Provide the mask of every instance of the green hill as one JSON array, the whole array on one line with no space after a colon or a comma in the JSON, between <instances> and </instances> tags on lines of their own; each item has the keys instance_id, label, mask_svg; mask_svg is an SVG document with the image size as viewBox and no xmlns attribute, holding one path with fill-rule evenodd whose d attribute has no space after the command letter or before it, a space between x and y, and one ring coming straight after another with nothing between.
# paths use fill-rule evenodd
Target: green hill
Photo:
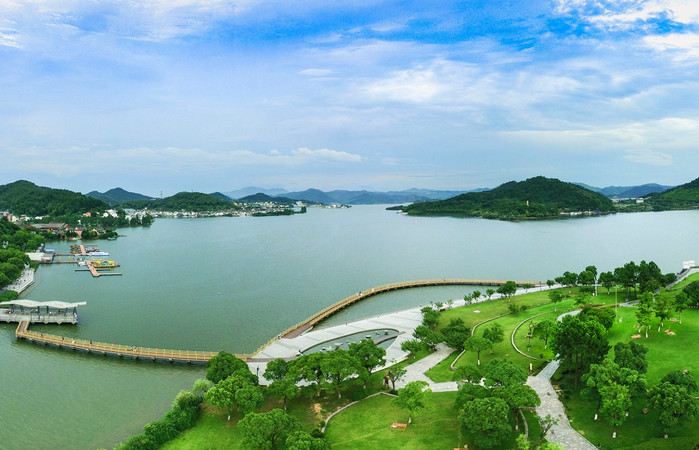
<instances>
[{"instance_id":1,"label":"green hill","mask_svg":"<svg viewBox=\"0 0 699 450\"><path fill-rule=\"evenodd\" d=\"M20 180L12 183L0 186L0 210L6 210L16 215L41 216L47 215L56 216L61 216L75 214L80 214L90 211L103 211L109 207L105 202L69 190L41 187L25 180Z\"/></svg>"},{"instance_id":2,"label":"green hill","mask_svg":"<svg viewBox=\"0 0 699 450\"><path fill-rule=\"evenodd\" d=\"M142 209L146 208L157 211L192 211L196 212L209 211L219 211L235 209L235 207L230 199L228 201L223 199L216 195L207 194L196 192L181 192L172 196L161 199L157 199L141 201L133 201L122 203L121 207L127 208Z\"/></svg>"},{"instance_id":3,"label":"green hill","mask_svg":"<svg viewBox=\"0 0 699 450\"><path fill-rule=\"evenodd\" d=\"M87 196L99 199L111 205L118 205L127 201L144 200L149 200L153 198L137 193L130 192L118 187L109 190L103 193L96 191L92 191L86 194Z\"/></svg>"},{"instance_id":4,"label":"green hill","mask_svg":"<svg viewBox=\"0 0 699 450\"><path fill-rule=\"evenodd\" d=\"M520 182L511 181L489 191L462 194L446 200L416 203L402 209L407 213L413 215L434 215L464 217L479 217L508 220L516 220L532 218L550 218L559 217L561 213L593 211L603 213L615 211L611 200L603 195L574 184L539 176Z\"/></svg>"},{"instance_id":5,"label":"green hill","mask_svg":"<svg viewBox=\"0 0 699 450\"><path fill-rule=\"evenodd\" d=\"M658 194L654 194L647 196L645 202L651 205L654 210L683 209L690 209L699 208L699 178L690 182Z\"/></svg>"},{"instance_id":6,"label":"green hill","mask_svg":"<svg viewBox=\"0 0 699 450\"><path fill-rule=\"evenodd\" d=\"M271 203L283 205L294 205L297 201L286 197L273 197L263 193L257 193L252 195L251 195L238 199L238 202L243 203Z\"/></svg>"}]
</instances>

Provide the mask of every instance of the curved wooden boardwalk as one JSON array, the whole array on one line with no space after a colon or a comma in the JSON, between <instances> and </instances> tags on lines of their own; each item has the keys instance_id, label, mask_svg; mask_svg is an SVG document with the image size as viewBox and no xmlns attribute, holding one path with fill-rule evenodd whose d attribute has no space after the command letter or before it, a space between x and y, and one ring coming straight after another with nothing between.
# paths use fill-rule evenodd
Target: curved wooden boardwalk
<instances>
[{"instance_id":1,"label":"curved wooden boardwalk","mask_svg":"<svg viewBox=\"0 0 699 450\"><path fill-rule=\"evenodd\" d=\"M291 338L298 336L318 323L344 308L373 296L390 291L411 288L435 286L462 285L471 285L500 286L505 284L506 280L485 280L463 279L434 279L430 280L421 280L387 284L356 293L322 310L300 323L293 326L286 330L256 351L256 353L280 337ZM530 284L537 286L539 282L516 281L517 285Z\"/></svg>"},{"instance_id":2,"label":"curved wooden boardwalk","mask_svg":"<svg viewBox=\"0 0 699 450\"><path fill-rule=\"evenodd\" d=\"M25 339L31 342L38 342L75 350L81 350L90 353L156 361L181 362L206 362L219 352L213 352L160 349L113 344L80 339L67 338L62 336L36 332L28 330L29 322L21 321L15 333L17 338ZM421 287L459 285L475 285L498 286L506 284L506 280L441 279L402 282L383 285L359 292L325 308L302 322L293 326L281 333L259 348L253 354L236 354L238 358L248 361L270 344L281 338L292 338L297 336L333 314L355 303L379 294L395 290ZM532 282L516 281L519 286L526 284L538 285L538 282Z\"/></svg>"}]
</instances>

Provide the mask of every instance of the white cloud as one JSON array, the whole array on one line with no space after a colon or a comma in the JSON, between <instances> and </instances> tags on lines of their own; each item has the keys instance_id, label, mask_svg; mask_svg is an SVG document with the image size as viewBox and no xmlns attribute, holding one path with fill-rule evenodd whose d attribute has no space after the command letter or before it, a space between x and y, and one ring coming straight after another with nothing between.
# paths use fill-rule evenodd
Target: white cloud
<instances>
[{"instance_id":1,"label":"white cloud","mask_svg":"<svg viewBox=\"0 0 699 450\"><path fill-rule=\"evenodd\" d=\"M676 52L676 59L681 60L693 59L699 57L699 34L691 33L670 33L672 34L646 36L644 39L645 44L649 47L659 51L672 51Z\"/></svg>"},{"instance_id":2,"label":"white cloud","mask_svg":"<svg viewBox=\"0 0 699 450\"><path fill-rule=\"evenodd\" d=\"M335 71L331 69L310 68L300 71L299 74L315 77L320 77L327 76L331 75L335 73Z\"/></svg>"},{"instance_id":3,"label":"white cloud","mask_svg":"<svg viewBox=\"0 0 699 450\"><path fill-rule=\"evenodd\" d=\"M584 17L592 23L601 28L612 30L624 30L645 27L647 21L660 17L666 16L675 21L686 24L699 24L699 9L696 0L557 0L555 12L561 15L568 15L576 13Z\"/></svg>"},{"instance_id":4,"label":"white cloud","mask_svg":"<svg viewBox=\"0 0 699 450\"><path fill-rule=\"evenodd\" d=\"M645 164L657 166L668 166L673 164L673 157L667 153L645 149L635 149L633 150L629 150L624 158L629 161L641 164Z\"/></svg>"},{"instance_id":5,"label":"white cloud","mask_svg":"<svg viewBox=\"0 0 699 450\"><path fill-rule=\"evenodd\" d=\"M331 160L345 162L360 162L362 159L360 155L352 154L347 152L325 149L311 150L307 148L300 148L292 152L292 156L312 160Z\"/></svg>"}]
</instances>

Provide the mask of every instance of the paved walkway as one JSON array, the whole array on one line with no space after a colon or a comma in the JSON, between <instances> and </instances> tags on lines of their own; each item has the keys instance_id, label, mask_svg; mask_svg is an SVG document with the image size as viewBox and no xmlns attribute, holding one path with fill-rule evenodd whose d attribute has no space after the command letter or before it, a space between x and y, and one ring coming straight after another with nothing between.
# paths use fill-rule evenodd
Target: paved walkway
<instances>
[{"instance_id":1,"label":"paved walkway","mask_svg":"<svg viewBox=\"0 0 699 450\"><path fill-rule=\"evenodd\" d=\"M386 357L387 367L407 358L407 353L400 350L401 343L412 338L412 332L422 321L422 315L419 307L413 309L382 315L331 327L310 330L297 337L278 339L247 362L254 374L257 371L261 384L269 384L262 376L268 361L277 358L293 359L306 349L325 342L333 343L348 335L371 330L388 328L398 330L397 339L388 347ZM567 450L591 450L597 448L571 427L564 408L550 382L551 377L560 363L556 360L548 364L538 375L529 377L526 383L538 393L542 404L535 410L542 419L548 414L559 419L559 423L550 429L546 437L549 441L559 443ZM437 365L452 353L451 349L441 342L435 352L420 360L406 367L406 375L395 383L398 390L413 381L425 381L433 392L452 392L458 390L458 384L454 382L435 383L425 375L426 371ZM559 315L559 321L566 315L578 314L578 310ZM463 306L465 302L457 299L453 306Z\"/></svg>"},{"instance_id":2,"label":"paved walkway","mask_svg":"<svg viewBox=\"0 0 699 450\"><path fill-rule=\"evenodd\" d=\"M537 415L542 419L548 415L559 420L558 424L554 425L546 435L546 439L551 442L559 443L567 450L578 450L597 449L592 444L573 428L572 428L565 412L564 406L560 401L550 382L550 378L559 366L559 362L556 360L548 364L537 376L529 377L526 383L536 391L540 398L541 404L536 410Z\"/></svg>"}]
</instances>

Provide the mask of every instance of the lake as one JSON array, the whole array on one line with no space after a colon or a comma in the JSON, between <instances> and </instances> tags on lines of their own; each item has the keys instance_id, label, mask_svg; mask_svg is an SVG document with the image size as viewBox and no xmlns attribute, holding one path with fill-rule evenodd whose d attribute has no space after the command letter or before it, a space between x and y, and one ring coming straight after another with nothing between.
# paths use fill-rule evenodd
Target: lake
<instances>
[{"instance_id":1,"label":"lake","mask_svg":"<svg viewBox=\"0 0 699 450\"><path fill-rule=\"evenodd\" d=\"M507 222L473 219L409 217L385 210L384 206L356 206L349 209L309 208L307 214L283 217L186 219L157 219L150 228L120 229L124 237L96 244L120 265L121 276L95 278L67 263L39 267L36 285L22 297L40 301L87 301L87 305L79 308L80 325L32 326L33 330L134 346L247 353L254 350L285 329L346 296L384 283L431 278L508 279L541 281L594 264L601 271L611 270L631 260L654 260L664 272L679 272L683 260L699 259L699 211L624 214L552 221ZM0 434L3 448L110 448L141 430L143 425L162 416L180 389L187 389L206 372L202 366L158 364L76 353L15 340L15 325L0 324L0 378L4 390L0 407ZM327 321L334 324L375 314L461 297L477 288L445 287L397 291L377 296L344 311ZM68 243L50 243L58 251L68 251Z\"/></svg>"}]
</instances>

